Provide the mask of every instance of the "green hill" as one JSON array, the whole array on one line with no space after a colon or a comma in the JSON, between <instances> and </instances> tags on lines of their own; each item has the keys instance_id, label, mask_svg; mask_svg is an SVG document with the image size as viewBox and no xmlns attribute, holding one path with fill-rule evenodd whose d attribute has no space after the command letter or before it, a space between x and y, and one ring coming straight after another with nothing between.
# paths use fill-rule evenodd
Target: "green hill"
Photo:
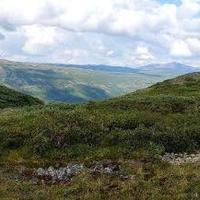
<instances>
[{"instance_id":1,"label":"green hill","mask_svg":"<svg viewBox=\"0 0 200 200\"><path fill-rule=\"evenodd\" d=\"M70 65L48 64L27 63L13 62L4 60L0 60L0 83L7 85L19 91L39 98L47 102L57 101L71 103L81 103L93 100L101 100L125 94L143 88L147 87L156 83L176 76L183 73L182 71L177 71L173 72L174 67L171 71L166 72L167 66L163 67L161 66L158 70L151 67L133 69L134 68L105 66L103 65L98 66L92 65ZM195 70L192 68L188 67L187 70Z\"/></svg>"},{"instance_id":2,"label":"green hill","mask_svg":"<svg viewBox=\"0 0 200 200\"><path fill-rule=\"evenodd\" d=\"M4 86L0 85L0 109L5 108L16 107L29 106L42 104L44 103L40 100L36 98L21 93L11 89Z\"/></svg>"},{"instance_id":3,"label":"green hill","mask_svg":"<svg viewBox=\"0 0 200 200\"><path fill-rule=\"evenodd\" d=\"M200 79L200 73L193 73L159 83L151 87L123 96L100 102L91 102L79 105L57 104L51 104L38 107L26 107L19 109L10 110L0 113L0 143L2 172L0 177L4 180L0 186L2 195L5 199L9 194L11 198L41 199L78 199L142 199L175 200L198 199L200 192L200 184L199 180L200 166L196 163L186 163L179 166L162 161L160 157L165 154L173 153L187 153L192 155L200 150L200 91L199 87ZM104 172L94 171L85 171L72 179L69 184L52 184L42 185L33 183L30 179L24 178L17 181L13 177L19 177L19 169L26 167L30 170L34 168L54 166L62 167L69 163L81 163L89 168L102 162L110 161L119 163L122 174L118 171L110 175Z\"/></svg>"},{"instance_id":4,"label":"green hill","mask_svg":"<svg viewBox=\"0 0 200 200\"><path fill-rule=\"evenodd\" d=\"M91 102L84 105L69 105L61 104L44 106L38 109L34 108L13 111L3 115L0 119L0 125L3 124L4 131L12 138L13 133L16 137L15 131L17 130L21 141L18 145L23 148L24 141L29 142L31 147L37 146L32 151L43 156L45 152L50 156L49 150L54 149L59 152L66 144L69 148L74 145L82 145L86 148L92 147L99 148L108 146L110 148L114 142L113 148L119 145L125 148L131 146L136 149L144 146L152 144L166 151L175 152L190 151L197 150L200 146L200 135L197 133L200 128L198 124L199 117L199 102L200 92L199 87L200 73L194 73L174 79L159 83L149 88L142 90L117 98L115 98L101 102ZM55 145L52 138L62 136L63 140L60 144L60 149ZM14 119L20 123L14 125L20 126L20 129L13 129L11 125L4 126ZM45 143L41 142L45 137ZM137 142L141 139L141 144Z\"/></svg>"},{"instance_id":5,"label":"green hill","mask_svg":"<svg viewBox=\"0 0 200 200\"><path fill-rule=\"evenodd\" d=\"M200 96L199 85L200 87L200 73L198 72L194 73L180 76L176 78L164 81L165 82L158 83L155 85L149 88L144 90L141 92L139 92L140 95L144 94L145 95L152 95L167 94L181 96Z\"/></svg>"}]
</instances>

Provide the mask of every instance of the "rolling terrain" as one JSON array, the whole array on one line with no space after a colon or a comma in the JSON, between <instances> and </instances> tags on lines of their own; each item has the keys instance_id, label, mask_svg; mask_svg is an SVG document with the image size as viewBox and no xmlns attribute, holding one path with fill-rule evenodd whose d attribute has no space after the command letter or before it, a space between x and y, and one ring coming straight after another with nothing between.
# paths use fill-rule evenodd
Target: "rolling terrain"
<instances>
[{"instance_id":1,"label":"rolling terrain","mask_svg":"<svg viewBox=\"0 0 200 200\"><path fill-rule=\"evenodd\" d=\"M30 97L32 96L26 95L8 88L4 86L0 85L0 109L7 108L16 107L29 106L38 105L42 105L43 103L42 101L36 98Z\"/></svg>"},{"instance_id":2,"label":"rolling terrain","mask_svg":"<svg viewBox=\"0 0 200 200\"><path fill-rule=\"evenodd\" d=\"M57 101L71 103L81 103L93 100L100 100L125 94L139 89L144 88L169 78L188 72L192 72L196 70L196 68L175 63L164 65L147 66L134 68L122 67L117 67L102 65L72 65L25 63L15 62L4 60L0 60L0 84L4 84L23 93L37 97L47 102Z\"/></svg>"},{"instance_id":3,"label":"rolling terrain","mask_svg":"<svg viewBox=\"0 0 200 200\"><path fill-rule=\"evenodd\" d=\"M0 113L0 148L1 152L0 161L0 192L2 199L115 199L145 200L149 199L164 200L175 200L200 199L200 169L198 153L200 149L200 73L192 73L158 83L150 87L119 97L103 101L96 101L85 104L70 105L66 104L52 104L17 108ZM55 173L62 173L65 166L72 166L83 170L67 178L65 183L62 178L58 180L53 179ZM173 159L180 160L179 155L183 155L184 159L190 161L177 164ZM168 162L171 158L172 162Z\"/></svg>"}]
</instances>

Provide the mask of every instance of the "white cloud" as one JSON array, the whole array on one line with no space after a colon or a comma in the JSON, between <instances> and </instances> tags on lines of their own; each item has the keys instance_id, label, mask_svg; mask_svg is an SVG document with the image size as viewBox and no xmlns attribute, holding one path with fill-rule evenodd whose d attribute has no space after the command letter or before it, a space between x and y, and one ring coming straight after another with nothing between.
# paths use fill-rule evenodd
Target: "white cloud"
<instances>
[{"instance_id":1,"label":"white cloud","mask_svg":"<svg viewBox=\"0 0 200 200\"><path fill-rule=\"evenodd\" d=\"M37 21L41 21L42 18L40 18L45 10L43 10L47 2L46 0L45 1L35 0L28 0L30 1L24 0L1 0L0 3L0 8L1 12L0 13L1 25L6 26L13 26L33 24L37 22Z\"/></svg>"},{"instance_id":2,"label":"white cloud","mask_svg":"<svg viewBox=\"0 0 200 200\"><path fill-rule=\"evenodd\" d=\"M143 46L138 46L136 49L135 53L136 59L146 61L146 60L148 61L152 61L150 60L154 59L154 57L147 47Z\"/></svg>"},{"instance_id":3,"label":"white cloud","mask_svg":"<svg viewBox=\"0 0 200 200\"><path fill-rule=\"evenodd\" d=\"M200 1L198 0L182 0L182 5L180 7L180 13L179 11L180 17L192 17L199 13L200 11Z\"/></svg>"},{"instance_id":4,"label":"white cloud","mask_svg":"<svg viewBox=\"0 0 200 200\"><path fill-rule=\"evenodd\" d=\"M196 54L200 54L200 39L196 38L187 38L186 41L188 45L192 52Z\"/></svg>"},{"instance_id":5,"label":"white cloud","mask_svg":"<svg viewBox=\"0 0 200 200\"><path fill-rule=\"evenodd\" d=\"M66 61L64 62L71 63L79 63L81 58L88 55L88 52L86 50L80 49L67 49L62 53L64 54L59 55Z\"/></svg>"},{"instance_id":6,"label":"white cloud","mask_svg":"<svg viewBox=\"0 0 200 200\"><path fill-rule=\"evenodd\" d=\"M29 26L23 27L24 33L25 38L26 36L26 41L24 46L23 49L26 52L32 54L39 54L46 50L47 48L47 50L57 44L58 40L59 40L57 32L55 28L49 27L43 27L35 25L31 25L33 26Z\"/></svg>"},{"instance_id":7,"label":"white cloud","mask_svg":"<svg viewBox=\"0 0 200 200\"><path fill-rule=\"evenodd\" d=\"M108 55L106 56L111 56L115 53L114 52L113 50L109 50L109 52L108 50L106 54Z\"/></svg>"},{"instance_id":8,"label":"white cloud","mask_svg":"<svg viewBox=\"0 0 200 200\"><path fill-rule=\"evenodd\" d=\"M125 63L134 64L139 62L166 61L179 58L183 60L190 59L192 63L199 58L193 56L198 54L200 44L199 40L200 34L200 0L182 0L180 5L169 3L159 3L159 0L83 0L61 0L57 1L53 0L0 0L0 35L1 43L8 43L3 45L10 55L13 51L10 47L10 43L15 41L9 41L11 31L15 35L18 40L21 33L20 44L22 46L12 47L19 50L16 54L32 59L31 55L40 55L40 59L44 61L52 54L56 61L63 56L67 56L64 60L76 62L117 63L121 64ZM133 45L137 47L133 55L132 50ZM128 58L133 56L131 63ZM34 59L38 58L34 56Z\"/></svg>"},{"instance_id":9,"label":"white cloud","mask_svg":"<svg viewBox=\"0 0 200 200\"><path fill-rule=\"evenodd\" d=\"M172 25L176 24L176 6L172 5L166 5L162 6L152 0L147 1L145 0L103 0L99 1L95 0L84 0L84 4L81 0L62 0L58 1L50 0L14 0L19 3L13 3L13 0L1 0L0 5L0 9L3 10L0 17L5 24L13 26L36 24L52 26L58 26L69 30L78 31L100 32L112 34L119 34L131 36L137 35L146 29L148 31L155 31L160 30L166 26L167 24Z\"/></svg>"},{"instance_id":10,"label":"white cloud","mask_svg":"<svg viewBox=\"0 0 200 200\"><path fill-rule=\"evenodd\" d=\"M176 40L178 41L174 41L171 46L170 52L172 56L177 57L188 57L192 55L192 54L189 48L187 43L181 40Z\"/></svg>"}]
</instances>

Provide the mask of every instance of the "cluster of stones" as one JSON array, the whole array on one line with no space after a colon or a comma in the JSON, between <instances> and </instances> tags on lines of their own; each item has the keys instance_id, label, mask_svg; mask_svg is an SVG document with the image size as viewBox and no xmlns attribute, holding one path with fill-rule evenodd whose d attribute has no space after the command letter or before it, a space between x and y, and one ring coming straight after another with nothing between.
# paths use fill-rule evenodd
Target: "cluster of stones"
<instances>
[{"instance_id":1,"label":"cluster of stones","mask_svg":"<svg viewBox=\"0 0 200 200\"><path fill-rule=\"evenodd\" d=\"M171 164L179 165L189 163L197 163L199 162L200 164L200 153L193 154L181 153L178 154L174 153L166 153L161 159L166 162L170 163Z\"/></svg>"},{"instance_id":2,"label":"cluster of stones","mask_svg":"<svg viewBox=\"0 0 200 200\"><path fill-rule=\"evenodd\" d=\"M103 173L116 176L121 178L125 180L126 179L133 179L134 177L134 175L130 175L125 172L122 171L119 163L117 162L111 161L107 160L109 161L99 162L98 162L91 168L90 169L90 173L93 177L97 177L99 174Z\"/></svg>"},{"instance_id":3,"label":"cluster of stones","mask_svg":"<svg viewBox=\"0 0 200 200\"><path fill-rule=\"evenodd\" d=\"M68 167L63 167L56 169L53 167L52 166L47 169L46 170L42 168L38 168L36 171L36 175L42 179L49 178L49 179L55 181L53 182L61 181L65 181L63 182L70 181L71 178L78 173L84 170L84 169L83 165L75 164L77 165L66 166Z\"/></svg>"},{"instance_id":4,"label":"cluster of stones","mask_svg":"<svg viewBox=\"0 0 200 200\"><path fill-rule=\"evenodd\" d=\"M55 168L51 166L47 168L28 169L26 169L22 170L22 173L23 177L28 178L34 179L36 183L37 182L40 181L56 183L59 182L69 182L72 178L72 177L81 172L85 169L83 165L81 164L75 164L73 165L69 165L66 167Z\"/></svg>"},{"instance_id":5,"label":"cluster of stones","mask_svg":"<svg viewBox=\"0 0 200 200\"><path fill-rule=\"evenodd\" d=\"M96 177L102 173L105 173L111 175L116 175L122 177L120 178L128 179L132 177L126 174L121 171L119 163L111 161L105 161L103 162L98 162L96 163L92 166L88 168L81 164L67 165L67 167L65 167L55 168L51 166L47 168L27 169L22 170L22 173L23 177L27 178L31 178L31 180L33 180L37 183L39 181L55 183L61 182L66 183L71 181L73 176L74 176L81 172L85 171L89 173L94 177Z\"/></svg>"},{"instance_id":6,"label":"cluster of stones","mask_svg":"<svg viewBox=\"0 0 200 200\"><path fill-rule=\"evenodd\" d=\"M98 162L94 164L95 165L91 167L91 171L95 172L99 172L112 173L118 171L120 171L120 166L118 162L109 161L106 161L102 162Z\"/></svg>"}]
</instances>

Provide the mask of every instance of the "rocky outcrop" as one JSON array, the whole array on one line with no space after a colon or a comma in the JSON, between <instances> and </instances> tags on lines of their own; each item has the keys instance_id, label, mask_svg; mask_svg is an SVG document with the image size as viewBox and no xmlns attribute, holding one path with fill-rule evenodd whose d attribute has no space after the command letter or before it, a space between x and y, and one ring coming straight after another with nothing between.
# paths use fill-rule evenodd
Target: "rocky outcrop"
<instances>
[{"instance_id":1,"label":"rocky outcrop","mask_svg":"<svg viewBox=\"0 0 200 200\"><path fill-rule=\"evenodd\" d=\"M66 182L70 181L73 176L84 170L84 168L82 164L77 164L73 165L65 167L61 167L57 169L51 166L50 167L46 169L40 168L36 169L35 174L38 179L47 181L58 182Z\"/></svg>"},{"instance_id":2,"label":"rocky outcrop","mask_svg":"<svg viewBox=\"0 0 200 200\"><path fill-rule=\"evenodd\" d=\"M66 183L71 181L74 176L84 171L88 173L94 178L98 177L102 173L110 175L114 175L119 177L123 179L129 179L134 177L130 175L129 175L121 170L120 164L117 162L107 160L107 161L96 162L92 165L89 167L87 167L82 164L72 164L68 165L65 167L55 168L52 166L45 168L30 169L24 168L21 172L22 176L26 179L30 179L34 182L37 183L41 182L48 183Z\"/></svg>"},{"instance_id":3,"label":"rocky outcrop","mask_svg":"<svg viewBox=\"0 0 200 200\"><path fill-rule=\"evenodd\" d=\"M167 153L161 157L161 160L167 162L171 164L179 165L189 163L200 163L200 152L198 153L193 154L181 153L177 154L173 153Z\"/></svg>"}]
</instances>

